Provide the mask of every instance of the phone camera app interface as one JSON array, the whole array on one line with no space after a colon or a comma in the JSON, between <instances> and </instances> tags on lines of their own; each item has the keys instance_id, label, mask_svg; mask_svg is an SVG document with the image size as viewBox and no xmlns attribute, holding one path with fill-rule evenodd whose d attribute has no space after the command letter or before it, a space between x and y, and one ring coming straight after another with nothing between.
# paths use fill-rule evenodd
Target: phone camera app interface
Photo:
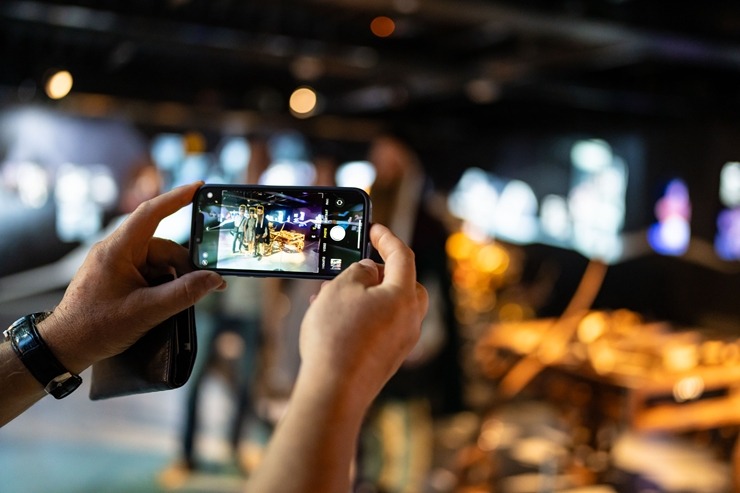
<instances>
[{"instance_id":1,"label":"phone camera app interface","mask_svg":"<svg viewBox=\"0 0 740 493\"><path fill-rule=\"evenodd\" d=\"M323 191L256 189L224 189L200 194L198 204L202 234L197 241L197 258L193 259L201 268L237 271L277 271L335 275L352 263L362 258L365 206L363 198L359 193L350 191Z\"/></svg>"}]
</instances>

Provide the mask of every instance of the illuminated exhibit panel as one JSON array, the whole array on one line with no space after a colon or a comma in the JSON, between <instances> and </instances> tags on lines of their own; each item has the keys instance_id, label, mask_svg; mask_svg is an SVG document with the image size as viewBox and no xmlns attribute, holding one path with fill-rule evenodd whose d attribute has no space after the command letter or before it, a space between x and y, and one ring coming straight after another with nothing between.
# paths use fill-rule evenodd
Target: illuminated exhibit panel
<instances>
[{"instance_id":1,"label":"illuminated exhibit panel","mask_svg":"<svg viewBox=\"0 0 740 493\"><path fill-rule=\"evenodd\" d=\"M655 205L655 215L658 221L648 229L648 241L655 252L667 255L680 255L686 252L689 245L691 234L690 222L691 218L691 206L688 188L682 180L674 179L669 182L664 193Z\"/></svg>"},{"instance_id":2,"label":"illuminated exhibit panel","mask_svg":"<svg viewBox=\"0 0 740 493\"><path fill-rule=\"evenodd\" d=\"M717 219L717 234L715 240L715 248L719 256L726 260L740 260L740 162L729 162L723 166L720 177L720 201L723 208L720 212Z\"/></svg>"},{"instance_id":3,"label":"illuminated exhibit panel","mask_svg":"<svg viewBox=\"0 0 740 493\"><path fill-rule=\"evenodd\" d=\"M465 171L449 197L448 205L451 212L465 221L467 230L519 244L541 242L574 249L587 256L612 261L618 259L622 253L621 233L625 222L625 197L627 186L627 168L622 158L614 154L609 144L600 139L575 141L570 152L569 190L562 195L548 193L539 200L531 185L521 180L508 180L477 168L470 168Z\"/></svg>"}]
</instances>

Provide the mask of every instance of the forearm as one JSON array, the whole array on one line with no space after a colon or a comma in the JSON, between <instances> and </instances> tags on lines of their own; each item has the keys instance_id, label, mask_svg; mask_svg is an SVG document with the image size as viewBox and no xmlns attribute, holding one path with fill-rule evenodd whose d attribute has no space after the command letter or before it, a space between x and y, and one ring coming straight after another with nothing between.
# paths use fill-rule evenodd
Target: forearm
<instances>
[{"instance_id":1,"label":"forearm","mask_svg":"<svg viewBox=\"0 0 740 493\"><path fill-rule=\"evenodd\" d=\"M3 426L30 407L47 394L42 387L27 370L16 354L8 341L3 341L0 345L0 375L4 376L0 380L0 415L0 426Z\"/></svg>"},{"instance_id":2,"label":"forearm","mask_svg":"<svg viewBox=\"0 0 740 493\"><path fill-rule=\"evenodd\" d=\"M262 463L248 484L246 492L297 493L347 493L350 488L350 467L355 455L362 420L367 406L352 398L351 392L304 381L299 377L289 408L279 424L269 445Z\"/></svg>"}]
</instances>

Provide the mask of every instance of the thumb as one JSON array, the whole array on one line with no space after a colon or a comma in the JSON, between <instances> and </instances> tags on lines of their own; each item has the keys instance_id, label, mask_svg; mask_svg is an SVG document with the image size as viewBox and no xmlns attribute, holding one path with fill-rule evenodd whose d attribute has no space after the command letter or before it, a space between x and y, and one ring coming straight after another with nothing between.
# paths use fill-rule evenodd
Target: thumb
<instances>
[{"instance_id":1,"label":"thumb","mask_svg":"<svg viewBox=\"0 0 740 493\"><path fill-rule=\"evenodd\" d=\"M220 274L212 271L201 270L188 273L181 276L174 281L175 294L177 301L182 300L186 304L183 309L188 307L194 304L206 295L214 291L222 291L226 289L227 283Z\"/></svg>"},{"instance_id":2,"label":"thumb","mask_svg":"<svg viewBox=\"0 0 740 493\"><path fill-rule=\"evenodd\" d=\"M145 304L151 306L153 311L157 311L160 316L166 318L191 306L211 292L226 289L226 281L218 274L211 271L200 270L185 274L176 279L166 283L146 289L144 295L146 299Z\"/></svg>"},{"instance_id":3,"label":"thumb","mask_svg":"<svg viewBox=\"0 0 740 493\"><path fill-rule=\"evenodd\" d=\"M347 269L340 274L336 279L348 280L358 282L366 286L374 286L380 283L380 274L378 266L375 262L369 259L364 259L350 265Z\"/></svg>"}]
</instances>

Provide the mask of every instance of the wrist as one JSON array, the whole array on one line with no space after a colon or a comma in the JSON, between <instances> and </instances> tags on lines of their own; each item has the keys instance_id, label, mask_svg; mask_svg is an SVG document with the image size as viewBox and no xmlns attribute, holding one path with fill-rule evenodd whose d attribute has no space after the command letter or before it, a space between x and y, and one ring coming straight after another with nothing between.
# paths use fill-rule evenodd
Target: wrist
<instances>
[{"instance_id":1,"label":"wrist","mask_svg":"<svg viewBox=\"0 0 740 493\"><path fill-rule=\"evenodd\" d=\"M328 412L342 415L346 417L356 417L360 422L376 395L359 382L347 375L329 371L319 371L303 366L299 374L294 391L295 395L314 402L324 407Z\"/></svg>"},{"instance_id":2,"label":"wrist","mask_svg":"<svg viewBox=\"0 0 740 493\"><path fill-rule=\"evenodd\" d=\"M55 310L47 317L37 325L38 332L49 348L62 365L75 375L80 373L93 364L94 360L85 356L85 345L74 337L76 333L74 322L68 320L59 310Z\"/></svg>"},{"instance_id":3,"label":"wrist","mask_svg":"<svg viewBox=\"0 0 740 493\"><path fill-rule=\"evenodd\" d=\"M20 318L4 331L4 337L9 341L12 348L18 358L23 364L31 375L39 382L46 392L58 399L64 398L75 390L80 385L82 381L78 374L67 369L65 365L61 363L39 332L38 327L52 312L38 312Z\"/></svg>"}]
</instances>

